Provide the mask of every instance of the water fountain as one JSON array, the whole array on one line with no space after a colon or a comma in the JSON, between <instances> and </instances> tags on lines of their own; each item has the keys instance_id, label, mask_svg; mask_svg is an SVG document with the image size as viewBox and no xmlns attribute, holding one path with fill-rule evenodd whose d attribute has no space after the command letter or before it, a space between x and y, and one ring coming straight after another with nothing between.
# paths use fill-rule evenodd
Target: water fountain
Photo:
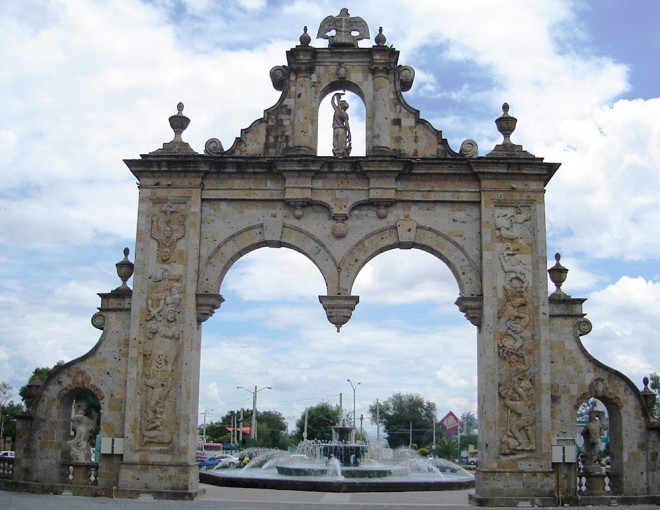
<instances>
[{"instance_id":1,"label":"water fountain","mask_svg":"<svg viewBox=\"0 0 660 510\"><path fill-rule=\"evenodd\" d=\"M234 487L336 492L385 492L459 490L474 487L474 475L452 462L442 459L423 457L415 451L407 448L392 450L382 443L358 444L355 440L355 427L347 426L342 419L342 424L333 427L333 438L332 442L302 441L293 453L270 449L253 449L243 453L252 459L242 469L229 469L200 472L200 481L209 484Z\"/></svg>"}]
</instances>

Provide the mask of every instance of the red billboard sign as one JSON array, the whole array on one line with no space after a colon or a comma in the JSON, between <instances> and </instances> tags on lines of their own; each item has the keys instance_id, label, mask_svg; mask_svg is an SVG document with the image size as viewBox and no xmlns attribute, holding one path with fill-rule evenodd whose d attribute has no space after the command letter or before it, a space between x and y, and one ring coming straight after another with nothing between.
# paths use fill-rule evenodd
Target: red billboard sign
<instances>
[{"instance_id":1,"label":"red billboard sign","mask_svg":"<svg viewBox=\"0 0 660 510\"><path fill-rule=\"evenodd\" d=\"M456 433L460 425L460 421L456 415L450 410L439 422L440 426L446 431L448 435L452 435Z\"/></svg>"}]
</instances>

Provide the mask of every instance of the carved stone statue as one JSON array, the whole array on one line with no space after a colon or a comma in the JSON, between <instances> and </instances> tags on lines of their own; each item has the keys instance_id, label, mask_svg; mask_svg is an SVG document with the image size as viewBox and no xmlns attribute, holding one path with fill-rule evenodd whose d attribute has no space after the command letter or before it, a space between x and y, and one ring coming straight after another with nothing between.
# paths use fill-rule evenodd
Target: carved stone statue
<instances>
[{"instance_id":1,"label":"carved stone statue","mask_svg":"<svg viewBox=\"0 0 660 510\"><path fill-rule=\"evenodd\" d=\"M345 94L341 93L335 93L331 99L331 103L334 110L333 121L333 155L340 157L349 157L352 148L351 143L351 134L349 122L349 117L347 111L349 107L348 102L340 98Z\"/></svg>"},{"instance_id":2,"label":"carved stone statue","mask_svg":"<svg viewBox=\"0 0 660 510\"><path fill-rule=\"evenodd\" d=\"M583 430L581 434L584 440L584 452L586 456L585 469L588 472L600 472L602 469L599 464L601 453L600 447L601 437L607 432L608 426L608 422L603 411L592 410L589 416L589 421L587 425Z\"/></svg>"},{"instance_id":3,"label":"carved stone statue","mask_svg":"<svg viewBox=\"0 0 660 510\"><path fill-rule=\"evenodd\" d=\"M369 29L367 24L361 17L351 17L347 8L342 8L338 16L328 16L321 22L317 36L317 38L324 38L329 40L329 46L346 46L357 47L359 40L370 38ZM335 31L335 36L327 34L333 30ZM353 32L358 32L354 36Z\"/></svg>"},{"instance_id":4,"label":"carved stone statue","mask_svg":"<svg viewBox=\"0 0 660 510\"><path fill-rule=\"evenodd\" d=\"M98 414L94 411L89 412L90 416L87 415L88 404L84 402L75 403L74 410L74 416L72 417L71 424L75 437L67 442L72 462L91 462L91 444L92 434L98 422Z\"/></svg>"}]
</instances>

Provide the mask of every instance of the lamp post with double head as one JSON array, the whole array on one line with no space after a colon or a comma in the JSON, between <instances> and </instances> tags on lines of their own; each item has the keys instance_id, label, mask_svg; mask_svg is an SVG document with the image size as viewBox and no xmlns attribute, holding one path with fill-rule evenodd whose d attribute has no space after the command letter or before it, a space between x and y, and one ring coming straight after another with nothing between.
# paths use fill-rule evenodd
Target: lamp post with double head
<instances>
[{"instance_id":1,"label":"lamp post with double head","mask_svg":"<svg viewBox=\"0 0 660 510\"><path fill-rule=\"evenodd\" d=\"M358 382L354 385L351 379L347 379L351 386L353 391L353 426L355 429L356 423L356 388L362 383Z\"/></svg>"}]
</instances>

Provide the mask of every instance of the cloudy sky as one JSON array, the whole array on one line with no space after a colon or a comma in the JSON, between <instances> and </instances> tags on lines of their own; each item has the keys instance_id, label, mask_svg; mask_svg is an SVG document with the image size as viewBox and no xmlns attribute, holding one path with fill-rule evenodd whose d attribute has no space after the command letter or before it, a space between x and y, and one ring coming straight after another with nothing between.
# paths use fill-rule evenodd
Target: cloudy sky
<instances>
[{"instance_id":1,"label":"cloudy sky","mask_svg":"<svg viewBox=\"0 0 660 510\"><path fill-rule=\"evenodd\" d=\"M324 16L338 14L345 2L300 0L23 0L0 4L0 85L3 119L0 136L0 377L18 390L34 368L81 356L94 346L100 333L89 324L99 302L98 294L119 285L114 266L125 247L134 248L138 195L135 180L122 161L155 150L173 137L167 122L181 100L192 121L183 138L201 153L207 138L218 137L226 146L280 97L270 84L269 69L286 63L285 51L296 44L305 24L313 36ZM388 42L400 51L400 63L416 68L416 81L405 99L444 134L456 151L465 138L477 140L482 156L501 140L493 122L507 100L519 126L511 139L532 153L563 165L547 187L548 256L561 251L563 265L571 270L563 289L574 297L588 297L584 307L595 328L583 340L590 353L640 384L642 376L660 370L660 271L658 267L660 248L660 75L658 71L660 4L657 0L536 0L393 1L361 0L348 8L367 22L373 38L381 25ZM459 290L446 266L422 251L391 251L378 256L361 273L352 292L361 297L352 319L337 335L316 297L325 293L323 280L310 261L289 250L262 249L247 255L232 267L220 290L227 301L204 326L200 408L211 422L233 408L251 407L251 394L235 387L273 387L259 392L259 409L278 410L293 423L307 406L344 397L344 408L352 410L353 391L347 379L356 384L356 415L366 414L369 405L398 391L416 393L437 404L438 413L476 411L476 332L454 305ZM361 111L355 98L349 98L354 130L359 130ZM313 46L326 47L325 40L312 40Z\"/></svg>"}]
</instances>

